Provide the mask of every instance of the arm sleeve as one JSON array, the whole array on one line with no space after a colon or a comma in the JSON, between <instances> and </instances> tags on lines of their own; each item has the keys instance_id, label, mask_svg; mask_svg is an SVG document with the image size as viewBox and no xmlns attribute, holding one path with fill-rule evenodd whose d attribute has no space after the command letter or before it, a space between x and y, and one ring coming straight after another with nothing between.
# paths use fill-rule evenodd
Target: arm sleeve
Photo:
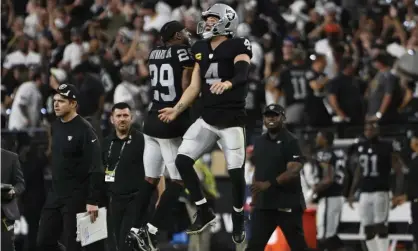
<instances>
[{"instance_id":1,"label":"arm sleeve","mask_svg":"<svg viewBox=\"0 0 418 251\"><path fill-rule=\"evenodd\" d=\"M17 196L19 196L24 192L25 188L25 182L23 173L21 167L20 162L17 155L14 154L13 157L13 164L12 168L13 172L13 182L14 190Z\"/></svg>"},{"instance_id":2,"label":"arm sleeve","mask_svg":"<svg viewBox=\"0 0 418 251\"><path fill-rule=\"evenodd\" d=\"M84 145L83 149L84 151L83 160L84 170L88 170L89 186L89 192L87 200L87 204L98 205L104 181L104 171L101 158L101 149L100 144L97 137L92 128L88 128L85 133L84 138Z\"/></svg>"}]
</instances>

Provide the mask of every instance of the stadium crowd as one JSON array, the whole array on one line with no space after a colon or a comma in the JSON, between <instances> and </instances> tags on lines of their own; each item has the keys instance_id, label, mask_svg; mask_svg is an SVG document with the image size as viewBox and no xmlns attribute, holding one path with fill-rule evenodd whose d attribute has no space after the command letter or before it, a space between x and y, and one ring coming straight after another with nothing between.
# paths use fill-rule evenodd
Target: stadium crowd
<instances>
[{"instance_id":1,"label":"stadium crowd","mask_svg":"<svg viewBox=\"0 0 418 251\"><path fill-rule=\"evenodd\" d=\"M254 56L252 60L253 68L247 103L249 118L248 128L250 132L261 130L261 108L265 103L282 102L286 105L288 123L315 126L330 126L335 121L349 121L354 124L362 124L366 119L374 119L383 102L385 93L392 95L382 119L386 123L396 123L409 117L416 106L417 85L415 81L398 77L390 70L397 58L407 51L418 47L418 34L416 25L417 7L412 0L394 1L283 1L260 1L225 1L237 10L241 21L236 35L250 37ZM140 125L150 100L149 95L151 88L146 64L149 50L160 43L158 31L165 22L171 20L182 20L195 41L197 24L200 20L200 12L208 7L211 1L125 1L119 0L101 1L33 1L22 2L2 1L2 127L17 130L47 125L52 113L51 91L62 83L74 83L81 89L80 114L90 119L97 128L102 128L107 133L106 116L112 103L126 101L136 110L136 123ZM287 81L286 70L300 65L300 77L291 72Z\"/></svg>"},{"instance_id":2,"label":"stadium crowd","mask_svg":"<svg viewBox=\"0 0 418 251\"><path fill-rule=\"evenodd\" d=\"M63 84L73 84L79 89L78 113L89 121L95 129L100 141L113 130L109 120L113 103L125 102L132 108L135 126L140 129L146 116L154 88L151 82L147 61L151 49L161 44L159 31L166 22L173 20L181 21L191 34L192 43L200 39L197 33L197 25L201 20L201 13L214 3L221 2L228 4L236 10L240 21L236 36L245 37L251 41L252 54L246 103L247 118L246 133L247 145L252 146L256 137L263 133L263 110L266 104L278 103L285 107L287 128L303 136L300 132L315 132L320 128L344 128L338 136L344 137L347 128L360 128L355 136L360 136L364 122L380 122L383 135L385 126L396 128L401 125L407 129L416 127L418 119L418 77L400 71L397 67L399 58L407 54L414 54L418 48L418 2L411 0L295 0L112 0L30 0L18 1L6 0L1 3L1 22L2 40L1 125L2 131L16 132L48 127L54 119L53 98L56 89ZM199 117L200 103L198 99L191 110L195 118ZM301 149L307 151L308 146Z\"/></svg>"}]
</instances>

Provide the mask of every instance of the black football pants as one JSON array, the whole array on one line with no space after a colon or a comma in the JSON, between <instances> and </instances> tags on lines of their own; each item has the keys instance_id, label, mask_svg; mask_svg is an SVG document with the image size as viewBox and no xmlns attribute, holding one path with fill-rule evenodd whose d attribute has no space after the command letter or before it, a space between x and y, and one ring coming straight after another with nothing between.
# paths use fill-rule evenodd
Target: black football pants
<instances>
[{"instance_id":1,"label":"black football pants","mask_svg":"<svg viewBox=\"0 0 418 251\"><path fill-rule=\"evenodd\" d=\"M59 251L63 250L70 251L100 251L104 250L104 241L99 241L82 248L80 242L76 242L76 233L77 229L76 224L76 213L86 212L86 200L81 196L75 196L64 199L57 199L54 195L50 194L44 207L41 214L37 239L37 245L38 251ZM58 241L62 240L62 244Z\"/></svg>"},{"instance_id":2,"label":"black football pants","mask_svg":"<svg viewBox=\"0 0 418 251\"><path fill-rule=\"evenodd\" d=\"M254 210L251 216L250 227L250 232L251 236L247 246L246 251L263 251L273 233L277 227L280 227L287 240L288 243L292 251L307 251L308 249L305 241L302 223L302 212L284 212L276 210Z\"/></svg>"},{"instance_id":3,"label":"black football pants","mask_svg":"<svg viewBox=\"0 0 418 251\"><path fill-rule=\"evenodd\" d=\"M137 194L136 193L131 195L122 197L116 196L110 196L110 219L112 222L112 231L116 240L115 242L117 246L117 251L130 251L129 247L125 242L126 237L130 230L134 225L136 214L136 207L135 198Z\"/></svg>"}]
</instances>

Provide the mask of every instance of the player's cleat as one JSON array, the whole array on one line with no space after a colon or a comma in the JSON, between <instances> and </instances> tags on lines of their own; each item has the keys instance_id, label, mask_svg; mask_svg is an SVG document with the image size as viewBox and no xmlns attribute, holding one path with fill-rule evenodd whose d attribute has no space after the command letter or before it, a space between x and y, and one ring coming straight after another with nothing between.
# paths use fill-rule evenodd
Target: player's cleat
<instances>
[{"instance_id":1,"label":"player's cleat","mask_svg":"<svg viewBox=\"0 0 418 251\"><path fill-rule=\"evenodd\" d=\"M149 248L146 244L146 241L147 237L144 229L142 228L140 229L132 228L128 234L125 241L132 250L137 251L151 251L150 246Z\"/></svg>"},{"instance_id":2,"label":"player's cleat","mask_svg":"<svg viewBox=\"0 0 418 251\"><path fill-rule=\"evenodd\" d=\"M244 211L240 212L237 212L233 211L232 216L233 228L232 239L234 243L239 244L243 243L246 237L245 226L245 224Z\"/></svg>"},{"instance_id":3,"label":"player's cleat","mask_svg":"<svg viewBox=\"0 0 418 251\"><path fill-rule=\"evenodd\" d=\"M214 225L216 221L216 217L212 210L213 209L205 209L199 208L195 215L195 220L191 226L186 230L186 233L190 235L198 234L202 232L207 228L210 226Z\"/></svg>"}]
</instances>

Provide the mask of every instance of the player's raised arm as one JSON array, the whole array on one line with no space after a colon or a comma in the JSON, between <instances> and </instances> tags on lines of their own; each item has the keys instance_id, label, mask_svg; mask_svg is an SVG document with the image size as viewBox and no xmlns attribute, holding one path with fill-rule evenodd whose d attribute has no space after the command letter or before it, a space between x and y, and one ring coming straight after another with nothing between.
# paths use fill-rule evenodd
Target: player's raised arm
<instances>
[{"instance_id":1,"label":"player's raised arm","mask_svg":"<svg viewBox=\"0 0 418 251\"><path fill-rule=\"evenodd\" d=\"M200 68L198 63L195 64L192 75L190 84L184 92L181 98L177 104L172 108L165 108L160 110L159 119L167 123L168 123L175 119L180 114L190 106L196 98L200 92L200 87L201 83L200 76Z\"/></svg>"}]
</instances>

